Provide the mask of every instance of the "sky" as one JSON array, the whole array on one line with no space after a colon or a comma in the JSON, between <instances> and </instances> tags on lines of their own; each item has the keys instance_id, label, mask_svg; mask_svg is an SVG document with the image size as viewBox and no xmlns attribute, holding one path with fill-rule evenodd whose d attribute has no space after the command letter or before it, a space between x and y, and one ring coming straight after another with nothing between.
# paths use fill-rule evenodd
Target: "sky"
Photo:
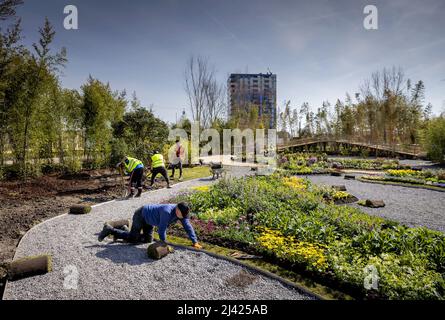
<instances>
[{"instance_id":1,"label":"sky","mask_svg":"<svg viewBox=\"0 0 445 320\"><path fill-rule=\"evenodd\" d=\"M25 44L30 45L38 40L38 30L47 16L56 30L55 48L67 47L69 61L61 76L63 87L77 89L91 76L110 84L114 90L125 90L130 94L135 91L144 106L153 105L154 112L165 121L174 122L184 109L188 110L187 97L184 88L184 72L187 60L193 55L206 57L216 69L218 80L225 84L230 73L265 73L269 70L277 75L277 105L282 108L285 100L290 100L293 107L298 107L304 102L308 102L314 107L319 107L326 100L334 104L338 98L344 99L347 91L353 96L365 79L375 71L394 66L403 68L407 77L414 81L423 80L426 87L426 103L431 102L435 114L445 109L445 0L388 0L384 1L340 0L283 1L273 0L139 0L124 1L106 0L25 0L25 4L19 8L18 15L22 17ZM79 30L64 30L63 23L65 16L63 10L66 5L75 5L79 13ZM366 30L363 25L365 5L374 4L378 10L378 30Z\"/></svg>"}]
</instances>

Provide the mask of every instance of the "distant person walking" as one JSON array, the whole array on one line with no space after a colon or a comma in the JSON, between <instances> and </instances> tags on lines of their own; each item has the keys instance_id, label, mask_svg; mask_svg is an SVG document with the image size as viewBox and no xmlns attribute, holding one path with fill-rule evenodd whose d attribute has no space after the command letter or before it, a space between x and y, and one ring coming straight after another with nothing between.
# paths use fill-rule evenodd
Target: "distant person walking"
<instances>
[{"instance_id":1,"label":"distant person walking","mask_svg":"<svg viewBox=\"0 0 445 320\"><path fill-rule=\"evenodd\" d=\"M163 155L158 151L156 150L151 158L151 169L152 173L151 178L151 182L150 186L153 186L155 179L158 174L160 174L163 176L167 183L167 188L171 188L167 170L166 169Z\"/></svg>"},{"instance_id":2,"label":"distant person walking","mask_svg":"<svg viewBox=\"0 0 445 320\"><path fill-rule=\"evenodd\" d=\"M133 198L135 191L135 187L139 188L136 197L140 197L142 193L142 180L143 176L144 168L143 162L135 158L130 157L126 156L121 162L117 164L117 167L125 170L126 175L131 175L129 185L130 189L130 193L126 198Z\"/></svg>"},{"instance_id":3,"label":"distant person walking","mask_svg":"<svg viewBox=\"0 0 445 320\"><path fill-rule=\"evenodd\" d=\"M184 159L184 149L182 145L181 144L179 139L176 140L175 153L175 157L172 162L171 165L172 173L170 177L170 179L174 180L175 170L177 168L179 168L179 177L178 181L182 181L183 179L182 174L183 176L183 168L182 163Z\"/></svg>"}]
</instances>

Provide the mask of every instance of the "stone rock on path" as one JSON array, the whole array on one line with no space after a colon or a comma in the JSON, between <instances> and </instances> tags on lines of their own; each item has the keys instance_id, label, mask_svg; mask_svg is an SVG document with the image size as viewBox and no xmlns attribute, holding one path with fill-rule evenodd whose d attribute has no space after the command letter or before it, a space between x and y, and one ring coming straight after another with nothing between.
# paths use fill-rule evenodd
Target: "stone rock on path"
<instances>
[{"instance_id":1,"label":"stone rock on path","mask_svg":"<svg viewBox=\"0 0 445 320\"><path fill-rule=\"evenodd\" d=\"M373 200L367 199L365 203L366 206L372 208L381 208L385 207L385 204L383 200Z\"/></svg>"},{"instance_id":2,"label":"stone rock on path","mask_svg":"<svg viewBox=\"0 0 445 320\"><path fill-rule=\"evenodd\" d=\"M345 185L333 185L332 188L338 191L347 191L347 189Z\"/></svg>"}]
</instances>

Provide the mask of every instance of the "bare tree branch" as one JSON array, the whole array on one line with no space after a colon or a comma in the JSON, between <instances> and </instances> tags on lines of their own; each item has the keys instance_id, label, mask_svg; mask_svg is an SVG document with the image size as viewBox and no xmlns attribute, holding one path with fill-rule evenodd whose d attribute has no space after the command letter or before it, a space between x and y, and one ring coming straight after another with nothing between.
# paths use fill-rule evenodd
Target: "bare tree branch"
<instances>
[{"instance_id":1,"label":"bare tree branch","mask_svg":"<svg viewBox=\"0 0 445 320\"><path fill-rule=\"evenodd\" d=\"M193 56L188 60L184 76L185 78L185 90L187 94L189 102L189 106L192 116L193 121L197 121L203 126L210 126L214 121L223 116L225 109L225 88L223 85L219 85L215 78L215 69L209 66L208 60L202 57L195 57Z\"/></svg>"}]
</instances>

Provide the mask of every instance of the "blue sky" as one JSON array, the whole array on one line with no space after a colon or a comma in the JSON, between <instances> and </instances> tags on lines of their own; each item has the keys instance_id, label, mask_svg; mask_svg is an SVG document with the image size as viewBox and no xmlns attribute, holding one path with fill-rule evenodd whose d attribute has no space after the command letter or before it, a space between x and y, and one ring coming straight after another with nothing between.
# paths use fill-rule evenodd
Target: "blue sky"
<instances>
[{"instance_id":1,"label":"blue sky","mask_svg":"<svg viewBox=\"0 0 445 320\"><path fill-rule=\"evenodd\" d=\"M27 0L17 13L23 18L25 41L28 45L38 40L38 30L47 15L57 31L55 47L67 47L69 62L61 79L65 87L78 88L85 82L89 74L111 84L113 89L126 89L129 94L135 91L145 106L153 104L155 113L166 121L172 122L188 105L184 89L184 70L187 59L193 54L207 57L216 68L220 81L225 82L229 73L241 72L264 73L269 69L278 76L278 105L282 107L284 100L291 100L291 106L299 106L306 101L316 108L325 100L334 104L337 98L344 99L346 92L354 94L362 82L374 71L395 65L404 68L407 77L414 81L423 80L426 86L426 101L433 104L435 113L439 113L445 106L445 0L332 1L320 0L305 1L235 0L137 0L125 1L103 0ZM363 29L363 8L369 4L376 5L379 11L379 29L371 31ZM79 30L64 30L63 25L63 8L71 3L79 9Z\"/></svg>"}]
</instances>

